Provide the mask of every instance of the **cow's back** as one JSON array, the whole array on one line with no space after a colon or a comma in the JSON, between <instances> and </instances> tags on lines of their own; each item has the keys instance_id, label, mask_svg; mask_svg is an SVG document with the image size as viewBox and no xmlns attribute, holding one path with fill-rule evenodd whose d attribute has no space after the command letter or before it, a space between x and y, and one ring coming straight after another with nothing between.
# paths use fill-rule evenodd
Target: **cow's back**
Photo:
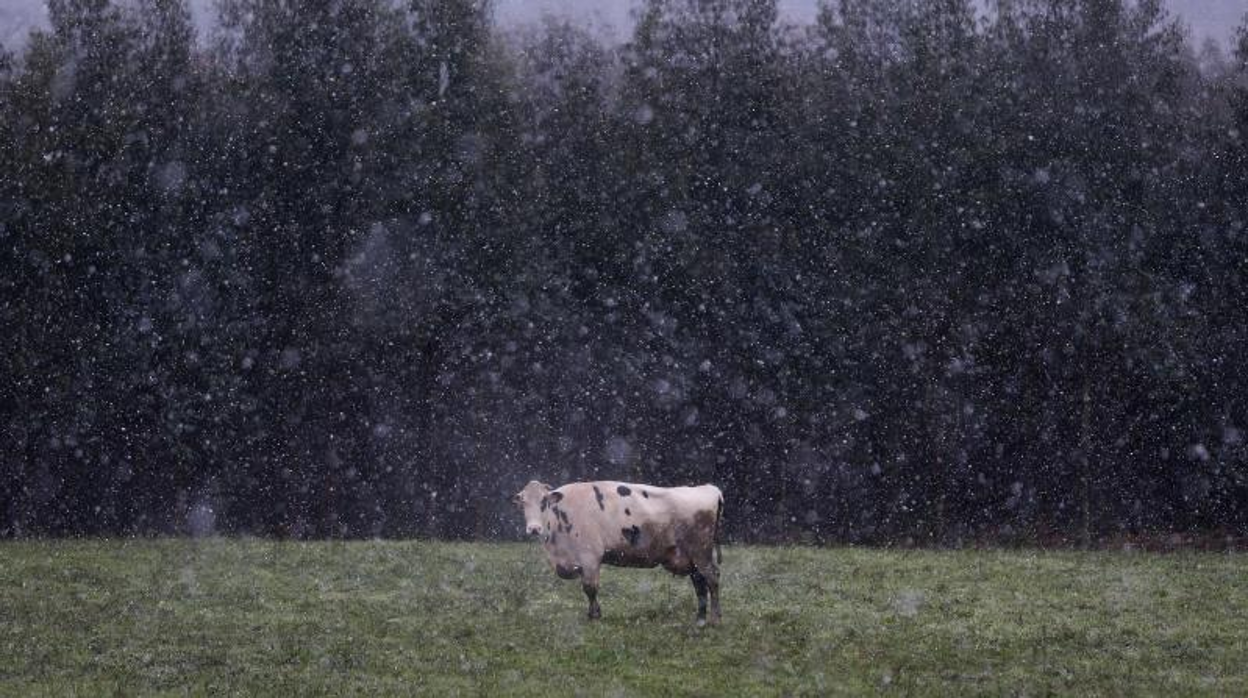
<instances>
[{"instance_id":1,"label":"cow's back","mask_svg":"<svg viewBox=\"0 0 1248 698\"><path fill-rule=\"evenodd\" d=\"M722 492L713 485L666 487L617 481L573 482L554 491L564 496L565 506L591 516L609 520L632 519L660 524L673 524L700 511L717 512Z\"/></svg>"}]
</instances>

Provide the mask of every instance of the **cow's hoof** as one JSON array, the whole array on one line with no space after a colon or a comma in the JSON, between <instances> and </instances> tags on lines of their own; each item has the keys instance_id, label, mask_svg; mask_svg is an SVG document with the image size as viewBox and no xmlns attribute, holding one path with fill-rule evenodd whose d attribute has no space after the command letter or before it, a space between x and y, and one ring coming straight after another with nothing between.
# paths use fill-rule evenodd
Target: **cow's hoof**
<instances>
[{"instance_id":1,"label":"cow's hoof","mask_svg":"<svg viewBox=\"0 0 1248 698\"><path fill-rule=\"evenodd\" d=\"M701 628L707 626L707 619L699 617L696 622L697 627Z\"/></svg>"}]
</instances>

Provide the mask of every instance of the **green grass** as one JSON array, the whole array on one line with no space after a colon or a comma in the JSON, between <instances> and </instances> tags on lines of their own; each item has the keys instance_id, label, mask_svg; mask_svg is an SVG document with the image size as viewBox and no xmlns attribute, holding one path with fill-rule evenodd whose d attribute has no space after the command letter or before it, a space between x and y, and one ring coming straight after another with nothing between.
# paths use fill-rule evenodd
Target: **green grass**
<instances>
[{"instance_id":1,"label":"green grass","mask_svg":"<svg viewBox=\"0 0 1248 698\"><path fill-rule=\"evenodd\" d=\"M302 543L219 539L207 540L0 542L0 692L7 695L212 694L646 695L1023 694L1248 694L1248 559L1245 555L835 549L728 547L723 562L724 625L698 630L691 585L659 570L605 569L601 597L604 619L588 623L579 584L553 578L535 545L398 542Z\"/></svg>"}]
</instances>

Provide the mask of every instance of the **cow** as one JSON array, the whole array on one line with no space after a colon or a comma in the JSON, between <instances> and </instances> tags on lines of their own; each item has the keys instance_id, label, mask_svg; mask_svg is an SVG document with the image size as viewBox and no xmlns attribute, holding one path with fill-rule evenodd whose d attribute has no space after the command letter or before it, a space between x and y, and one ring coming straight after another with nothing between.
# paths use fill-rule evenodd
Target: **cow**
<instances>
[{"instance_id":1,"label":"cow","mask_svg":"<svg viewBox=\"0 0 1248 698\"><path fill-rule=\"evenodd\" d=\"M662 566L674 575L690 577L698 600L697 624L706 625L709 593L711 625L718 623L721 617L719 599L719 539L723 502L722 492L713 485L668 488L612 481L578 482L555 488L537 481L531 481L511 499L524 513L527 534L541 539L548 561L556 574L563 579L580 578L588 603L588 617L592 620L602 617L597 597L601 565L644 568Z\"/></svg>"}]
</instances>

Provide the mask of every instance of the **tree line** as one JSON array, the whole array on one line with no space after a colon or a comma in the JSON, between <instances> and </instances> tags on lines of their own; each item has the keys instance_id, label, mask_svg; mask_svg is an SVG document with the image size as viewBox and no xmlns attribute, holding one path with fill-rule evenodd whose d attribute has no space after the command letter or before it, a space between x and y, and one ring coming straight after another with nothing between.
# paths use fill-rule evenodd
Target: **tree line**
<instances>
[{"instance_id":1,"label":"tree line","mask_svg":"<svg viewBox=\"0 0 1248 698\"><path fill-rule=\"evenodd\" d=\"M501 32L481 0L221 0L214 31L198 40L185 0L49 0L50 25L0 62L0 536L177 533L207 529L284 536L510 536L520 529L506 497L526 482L605 478L672 484L715 482L727 493L727 530L737 540L958 543L1098 540L1122 535L1248 533L1248 31L1227 52L1197 47L1157 0L997 0L982 17L972 0L842 0L825 4L811 25L785 23L772 0L645 0L631 36L611 42L566 22Z\"/></svg>"}]
</instances>

